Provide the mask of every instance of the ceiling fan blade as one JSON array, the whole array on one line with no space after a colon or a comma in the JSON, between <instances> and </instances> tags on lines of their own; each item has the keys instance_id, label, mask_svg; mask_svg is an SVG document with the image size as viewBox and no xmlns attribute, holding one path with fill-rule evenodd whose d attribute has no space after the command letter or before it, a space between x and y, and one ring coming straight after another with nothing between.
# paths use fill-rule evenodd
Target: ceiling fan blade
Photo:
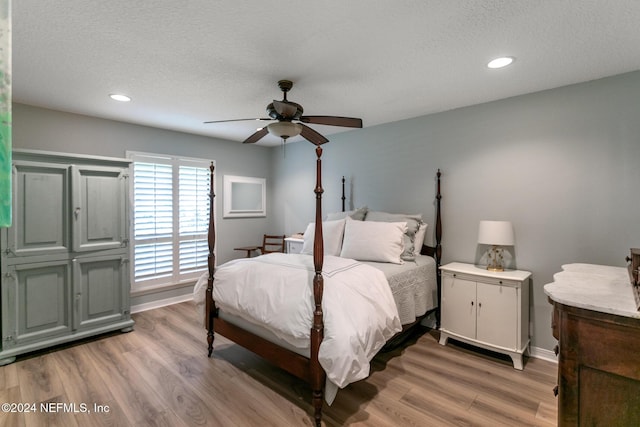
<instances>
[{"instance_id":1,"label":"ceiling fan blade","mask_svg":"<svg viewBox=\"0 0 640 427\"><path fill-rule=\"evenodd\" d=\"M273 103L274 108L278 114L284 118L289 119L294 118L294 117L298 110L297 105L281 101L274 100Z\"/></svg>"},{"instance_id":2,"label":"ceiling fan blade","mask_svg":"<svg viewBox=\"0 0 640 427\"><path fill-rule=\"evenodd\" d=\"M243 144L246 144L255 143L266 135L267 135L268 131L267 127L266 126L249 136L244 142L243 140Z\"/></svg>"},{"instance_id":3,"label":"ceiling fan blade","mask_svg":"<svg viewBox=\"0 0 640 427\"><path fill-rule=\"evenodd\" d=\"M268 118L249 118L247 119L236 119L226 120L212 121L208 121L202 122L205 124L222 123L227 122L246 121L252 120L261 121L271 121L274 119Z\"/></svg>"},{"instance_id":4,"label":"ceiling fan blade","mask_svg":"<svg viewBox=\"0 0 640 427\"><path fill-rule=\"evenodd\" d=\"M362 119L358 118L354 118L334 116L302 116L299 120L304 123L309 123L313 124L337 126L357 128L362 128L363 126Z\"/></svg>"},{"instance_id":5,"label":"ceiling fan blade","mask_svg":"<svg viewBox=\"0 0 640 427\"><path fill-rule=\"evenodd\" d=\"M312 143L318 146L323 144L329 141L328 139L313 129L303 124L299 125L302 126L301 136L303 137Z\"/></svg>"}]
</instances>

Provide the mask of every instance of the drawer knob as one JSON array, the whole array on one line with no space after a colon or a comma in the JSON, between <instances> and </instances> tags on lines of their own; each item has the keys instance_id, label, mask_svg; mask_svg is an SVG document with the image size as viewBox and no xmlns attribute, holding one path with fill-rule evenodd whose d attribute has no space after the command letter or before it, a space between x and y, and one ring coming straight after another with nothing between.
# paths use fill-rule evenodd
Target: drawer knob
<instances>
[{"instance_id":1,"label":"drawer knob","mask_svg":"<svg viewBox=\"0 0 640 427\"><path fill-rule=\"evenodd\" d=\"M554 348L554 352L556 356L559 354L559 347L557 344Z\"/></svg>"},{"instance_id":2,"label":"drawer knob","mask_svg":"<svg viewBox=\"0 0 640 427\"><path fill-rule=\"evenodd\" d=\"M557 385L553 388L553 392L554 396L558 397L556 396L558 396L559 389Z\"/></svg>"}]
</instances>

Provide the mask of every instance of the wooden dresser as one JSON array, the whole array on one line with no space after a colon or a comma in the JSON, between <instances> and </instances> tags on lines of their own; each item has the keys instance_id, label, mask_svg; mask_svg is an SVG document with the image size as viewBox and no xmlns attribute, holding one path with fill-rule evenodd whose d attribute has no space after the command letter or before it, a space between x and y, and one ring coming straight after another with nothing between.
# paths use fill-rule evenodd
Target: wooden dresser
<instances>
[{"instance_id":1,"label":"wooden dresser","mask_svg":"<svg viewBox=\"0 0 640 427\"><path fill-rule=\"evenodd\" d=\"M628 274L626 268L583 264L571 264L563 266L563 271L554 275L554 282L545 286L545 292L554 306L552 327L554 337L559 340L558 426L640 426L640 314L636 309Z\"/></svg>"}]
</instances>

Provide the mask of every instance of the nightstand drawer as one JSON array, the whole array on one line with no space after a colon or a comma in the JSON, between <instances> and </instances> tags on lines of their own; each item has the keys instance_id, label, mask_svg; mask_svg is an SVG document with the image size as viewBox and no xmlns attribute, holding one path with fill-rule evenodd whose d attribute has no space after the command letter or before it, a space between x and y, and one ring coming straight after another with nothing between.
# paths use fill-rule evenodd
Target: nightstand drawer
<instances>
[{"instance_id":1,"label":"nightstand drawer","mask_svg":"<svg viewBox=\"0 0 640 427\"><path fill-rule=\"evenodd\" d=\"M494 285L498 285L514 287L520 287L521 282L513 280L498 278L494 278L485 276L481 279L483 283ZM456 278L457 279L476 281L478 280L478 276L476 275L461 273L453 273L448 271L443 273L443 275L448 275Z\"/></svg>"}]
</instances>

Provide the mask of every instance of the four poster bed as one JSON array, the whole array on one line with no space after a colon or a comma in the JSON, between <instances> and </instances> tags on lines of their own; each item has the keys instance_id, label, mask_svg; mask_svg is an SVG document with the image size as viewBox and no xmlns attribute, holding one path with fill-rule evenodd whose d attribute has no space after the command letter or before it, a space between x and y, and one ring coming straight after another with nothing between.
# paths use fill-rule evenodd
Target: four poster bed
<instances>
[{"instance_id":1,"label":"four poster bed","mask_svg":"<svg viewBox=\"0 0 640 427\"><path fill-rule=\"evenodd\" d=\"M269 254L258 257L234 260L215 268L214 173L211 165L208 274L199 281L193 294L198 303L198 295L204 295L204 313L209 358L213 352L214 333L218 333L311 384L315 426L321 426L323 398L331 403L338 389L369 375L369 360L393 337L417 323L429 312L434 312L439 323L440 280L438 269L441 257L440 170L437 175L435 247L420 244L419 253L428 257L417 256L411 265L431 271L433 289L419 292L432 295L431 302L420 303L421 307L415 308L414 300L428 300L410 292L399 298L386 278L394 275L402 278L396 288L408 288L412 280L402 268L402 260L383 272L379 267L380 262L366 262L333 255L334 236L322 215L321 146L316 146L316 202L315 223L310 224L305 236L306 254ZM342 218L343 232L339 234L340 245L351 229L361 228L361 221ZM399 228L406 233L407 224L387 218L386 225L372 221L369 225L386 229ZM398 298L409 303L409 315L401 321ZM268 282L267 289L258 289L257 282ZM353 238L351 248L358 245L359 238ZM344 208L344 183L343 179L343 212ZM206 292L201 291L206 282Z\"/></svg>"}]
</instances>

